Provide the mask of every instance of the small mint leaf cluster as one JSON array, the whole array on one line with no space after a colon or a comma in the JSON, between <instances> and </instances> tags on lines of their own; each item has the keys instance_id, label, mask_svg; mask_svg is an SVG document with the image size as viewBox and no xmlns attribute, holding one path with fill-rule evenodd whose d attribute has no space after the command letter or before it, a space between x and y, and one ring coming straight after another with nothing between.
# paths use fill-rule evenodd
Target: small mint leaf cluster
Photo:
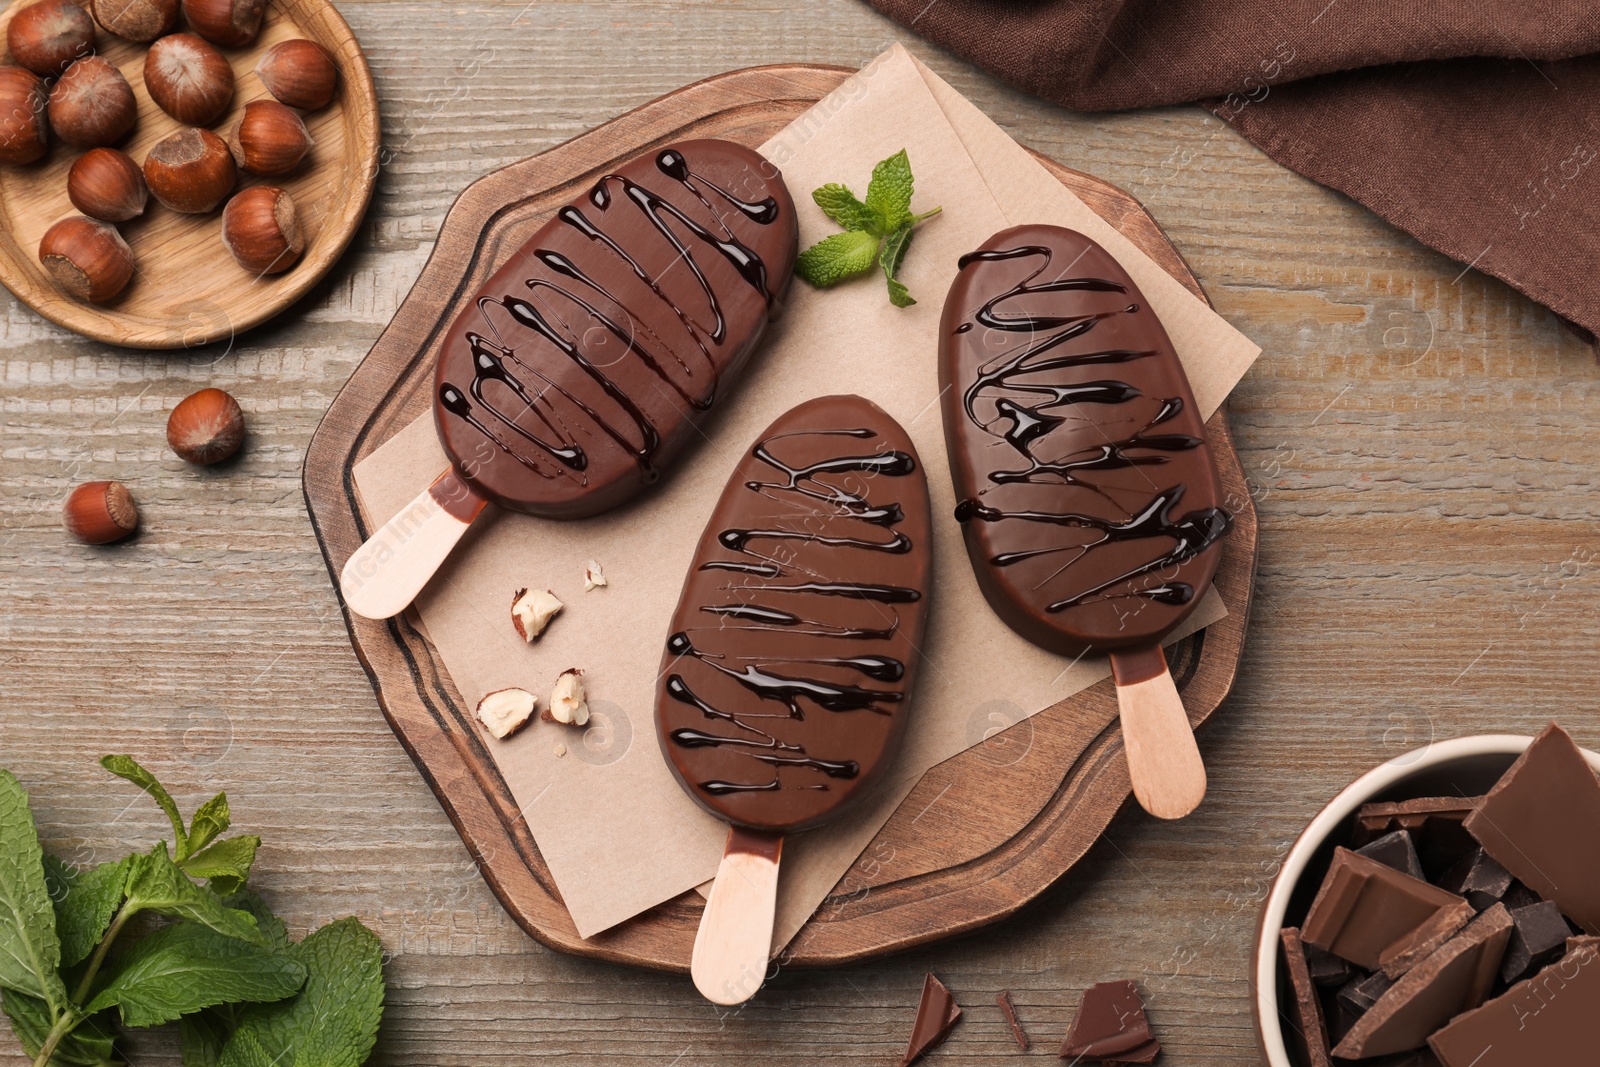
<instances>
[{"instance_id":1,"label":"small mint leaf cluster","mask_svg":"<svg viewBox=\"0 0 1600 1067\"><path fill-rule=\"evenodd\" d=\"M880 267L885 275L891 304L903 308L917 303L896 276L911 241L913 230L919 223L941 211L938 207L916 215L910 211L915 181L904 149L874 167L864 202L843 184L830 183L815 190L811 196L826 215L844 228L844 232L831 235L801 253L794 268L800 277L821 289Z\"/></svg>"}]
</instances>

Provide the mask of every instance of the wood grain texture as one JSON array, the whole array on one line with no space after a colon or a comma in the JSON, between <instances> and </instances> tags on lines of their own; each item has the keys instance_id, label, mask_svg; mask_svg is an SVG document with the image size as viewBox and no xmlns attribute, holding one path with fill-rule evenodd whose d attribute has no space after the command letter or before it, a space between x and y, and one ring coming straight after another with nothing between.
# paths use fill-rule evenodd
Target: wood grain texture
<instances>
[{"instance_id":1,"label":"wood grain texture","mask_svg":"<svg viewBox=\"0 0 1600 1067\"><path fill-rule=\"evenodd\" d=\"M306 242L301 262L281 274L260 277L238 265L222 241L221 209L204 216L174 212L151 199L143 216L118 226L135 256L135 276L125 291L105 306L82 303L60 292L40 265L37 251L44 232L59 219L79 213L67 197L67 172L82 153L54 138L49 154L33 166L0 169L0 283L42 316L73 331L110 344L149 349L194 348L233 338L282 312L311 290L339 259L361 224L379 167L378 101L364 54L346 22L328 0L271 0L260 37L248 48L222 50L235 71L236 89L232 107L211 129L225 140L249 101L271 98L254 71L262 54L284 40L306 37L326 47L341 72L339 92L331 106L303 116L314 143L308 160L288 176L264 179L241 174L239 188L269 184L286 189L295 201ZM139 118L137 128L119 147L141 165L154 144L183 127L153 102L142 80L147 46L123 40L98 29L97 52L120 69L134 92ZM16 0L0 14L0 35L16 12L32 0Z\"/></svg>"},{"instance_id":2,"label":"wood grain texture","mask_svg":"<svg viewBox=\"0 0 1600 1067\"><path fill-rule=\"evenodd\" d=\"M490 175L465 190L446 218L433 255L393 320L328 412L308 450L305 482L308 505L332 575L339 574L377 525L362 512L354 489L353 466L431 407L435 364L444 335L489 278L560 208L631 158L673 141L716 136L756 147L846 78L846 69L785 64L721 75L675 91L565 144ZM787 966L814 967L864 959L976 928L1017 911L1058 879L1082 856L1121 805L1130 787L1110 679L1000 733L976 717L975 742L994 736L941 766L950 802L971 813L964 825L937 833L895 817L866 848L869 855L918 849L943 861L848 878L845 891L824 902L781 957ZM388 720L433 787L505 907L534 937L568 952L682 972L687 969L704 903L691 891L596 937L580 939L544 861L476 723L427 637L409 616L379 622L346 611L352 638ZM1234 520L1215 583L1231 617L1180 644L1173 653L1188 713L1196 725L1210 718L1232 685L1247 625L1257 526L1244 475L1220 410L1206 426ZM1203 298L1204 294L1155 222L1125 193L1045 159L1046 167L1069 188L1087 190L1148 255ZM998 748L1014 766L1006 791L994 791L989 770ZM864 892L872 894L871 906L844 907Z\"/></svg>"},{"instance_id":3,"label":"wood grain texture","mask_svg":"<svg viewBox=\"0 0 1600 1067\"><path fill-rule=\"evenodd\" d=\"M225 786L241 830L265 837L256 880L296 933L356 913L383 937L391 996L374 1064L463 1067L522 1064L878 1065L899 1060L925 971L937 970L967 1012L936 1064L987 1067L1019 1054L992 998L1008 988L1039 1057L1050 1058L1089 983L1136 977L1173 1067L1255 1065L1247 968L1257 908L1279 857L1318 808L1359 773L1430 738L1494 731L1531 733L1558 717L1591 749L1600 743L1596 533L1600 526L1600 374L1593 351L1519 294L1419 245L1345 199L1283 170L1196 107L1082 116L1020 94L923 43L854 0L508 2L340 1L372 64L384 113L382 168L372 208L349 253L298 307L237 342L164 355L122 351L67 333L0 293L0 761L29 786L48 846L82 863L170 833L152 805L93 765L105 751L131 751L163 774L187 810ZM753 1003L728 1016L706 1005L686 979L557 954L526 936L495 900L451 824L374 706L371 687L351 649L304 506L299 479L312 431L417 277L453 198L470 182L696 79L763 62L862 64L899 39L1028 146L1131 191L1160 222L1221 311L1267 351L1230 399L1230 420L1262 525L1250 638L1232 697L1199 737L1212 775L1207 802L1177 825L1125 810L1067 878L1019 915L965 939L839 969L783 971ZM194 471L167 452L162 431L172 405L205 384L236 394L252 427L242 455L224 470ZM108 551L76 546L61 533L57 508L77 480L123 479L145 515L140 536ZM943 840L967 817L932 778L905 815ZM852 876L949 860L909 851L864 854ZM135 1064L176 1065L175 1045L146 1039L133 1046ZM993 788L1007 789L1013 772L997 754ZM27 1063L0 1034L0 1064Z\"/></svg>"}]
</instances>

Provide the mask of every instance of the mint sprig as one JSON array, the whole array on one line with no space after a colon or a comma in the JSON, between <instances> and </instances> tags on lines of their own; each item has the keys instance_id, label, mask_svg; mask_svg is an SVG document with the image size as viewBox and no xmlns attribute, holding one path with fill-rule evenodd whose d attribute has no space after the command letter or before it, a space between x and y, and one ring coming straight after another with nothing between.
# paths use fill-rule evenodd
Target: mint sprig
<instances>
[{"instance_id":1,"label":"mint sprig","mask_svg":"<svg viewBox=\"0 0 1600 1067\"><path fill-rule=\"evenodd\" d=\"M796 263L796 275L822 289L880 267L885 275L891 304L903 308L917 303L896 276L911 241L913 230L919 223L941 211L939 206L917 215L910 212L915 181L904 149L874 167L864 202L843 184L830 183L813 191L813 199L828 217L844 228L844 232L831 235L802 252Z\"/></svg>"},{"instance_id":2,"label":"mint sprig","mask_svg":"<svg viewBox=\"0 0 1600 1067\"><path fill-rule=\"evenodd\" d=\"M107 756L102 765L148 792L172 824L175 840L90 869L77 870L42 850L25 791L14 776L0 769L0 1005L35 1067L108 1067L120 1063L115 1026L144 1027L180 1021L184 1067L269 1064L358 1067L371 1051L382 1012L384 989L378 939L355 919L338 920L295 944L280 921L245 885L260 839L246 835L224 838L231 820L225 793L210 799L186 825L174 799L154 776L128 756ZM129 922L144 913L167 917L160 925Z\"/></svg>"}]
</instances>

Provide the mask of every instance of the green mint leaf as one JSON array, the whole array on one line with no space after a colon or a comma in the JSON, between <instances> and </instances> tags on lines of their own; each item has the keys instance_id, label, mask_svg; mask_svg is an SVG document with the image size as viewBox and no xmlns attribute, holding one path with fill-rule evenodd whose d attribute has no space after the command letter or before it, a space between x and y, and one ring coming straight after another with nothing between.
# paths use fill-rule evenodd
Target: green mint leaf
<instances>
[{"instance_id":1,"label":"green mint leaf","mask_svg":"<svg viewBox=\"0 0 1600 1067\"><path fill-rule=\"evenodd\" d=\"M128 868L126 859L102 864L86 871L78 871L47 855L46 873L56 917L56 927L61 947L61 967L69 968L87 959L104 935L122 901Z\"/></svg>"},{"instance_id":2,"label":"green mint leaf","mask_svg":"<svg viewBox=\"0 0 1600 1067\"><path fill-rule=\"evenodd\" d=\"M890 301L894 306L902 308L914 305L916 301L910 296L906 287L895 277L911 241L913 232L912 223L908 222L885 239L879 259L880 264L886 279Z\"/></svg>"},{"instance_id":3,"label":"green mint leaf","mask_svg":"<svg viewBox=\"0 0 1600 1067\"><path fill-rule=\"evenodd\" d=\"M795 273L814 286L825 288L849 277L866 272L872 268L877 255L880 239L870 233L859 231L846 231L826 238L802 252L796 263Z\"/></svg>"},{"instance_id":4,"label":"green mint leaf","mask_svg":"<svg viewBox=\"0 0 1600 1067\"><path fill-rule=\"evenodd\" d=\"M849 188L843 185L830 183L813 191L813 199L826 215L848 231L867 231L877 219L875 213L857 198Z\"/></svg>"},{"instance_id":5,"label":"green mint leaf","mask_svg":"<svg viewBox=\"0 0 1600 1067\"><path fill-rule=\"evenodd\" d=\"M148 854L136 854L128 858L130 871L126 889L126 908L137 911L142 910L197 922L225 936L263 946L268 946L268 939L258 930L255 918L247 912L225 906L216 894L192 882L168 856L164 841Z\"/></svg>"},{"instance_id":6,"label":"green mint leaf","mask_svg":"<svg viewBox=\"0 0 1600 1067\"><path fill-rule=\"evenodd\" d=\"M258 931L267 939L267 943L272 947L286 950L291 944L284 922L271 912L259 895L247 888L226 897L222 901L226 906L247 912L256 919Z\"/></svg>"},{"instance_id":7,"label":"green mint leaf","mask_svg":"<svg viewBox=\"0 0 1600 1067\"><path fill-rule=\"evenodd\" d=\"M257 851L261 843L258 836L244 835L219 841L192 855L180 865L185 872L193 877L209 879L210 889L225 897L242 889L247 880Z\"/></svg>"},{"instance_id":8,"label":"green mint leaf","mask_svg":"<svg viewBox=\"0 0 1600 1067\"><path fill-rule=\"evenodd\" d=\"M124 1025L134 1027L156 1026L214 1005L246 1002L263 1003L280 1000L297 992L305 981L307 968L289 953L281 953L224 935L196 923L182 922L159 929L143 938L118 959L105 984L85 1009L91 1012L117 1007Z\"/></svg>"},{"instance_id":9,"label":"green mint leaf","mask_svg":"<svg viewBox=\"0 0 1600 1067\"><path fill-rule=\"evenodd\" d=\"M217 1067L222 1050L232 1033L235 1025L233 1007L224 1005L216 1009L206 1010L183 1016L179 1021L180 1050L182 1067Z\"/></svg>"},{"instance_id":10,"label":"green mint leaf","mask_svg":"<svg viewBox=\"0 0 1600 1067\"><path fill-rule=\"evenodd\" d=\"M189 851L191 855L203 849L230 827L230 813L226 793L218 794L200 807L192 818L188 835L189 843Z\"/></svg>"},{"instance_id":11,"label":"green mint leaf","mask_svg":"<svg viewBox=\"0 0 1600 1067\"><path fill-rule=\"evenodd\" d=\"M278 1003L252 1006L241 1013L239 1025L220 1056L219 1067L360 1067L372 1050L381 1016L385 989L381 967L381 946L376 936L353 917L325 925L290 950L309 970L304 989L298 995Z\"/></svg>"},{"instance_id":12,"label":"green mint leaf","mask_svg":"<svg viewBox=\"0 0 1600 1067\"><path fill-rule=\"evenodd\" d=\"M910 206L913 194L914 182L906 150L902 150L881 162L873 170L865 200L865 204L881 222L883 235L893 233L910 219Z\"/></svg>"},{"instance_id":13,"label":"green mint leaf","mask_svg":"<svg viewBox=\"0 0 1600 1067\"><path fill-rule=\"evenodd\" d=\"M100 761L102 766L111 773L140 787L156 801L171 822L175 836L174 851L178 859L186 858L189 853L188 835L175 801L155 777L129 755L106 755Z\"/></svg>"},{"instance_id":14,"label":"green mint leaf","mask_svg":"<svg viewBox=\"0 0 1600 1067\"><path fill-rule=\"evenodd\" d=\"M120 1062L115 1053L114 1038L109 1022L99 1018L83 1020L59 1042L49 1062L52 1067L109 1067ZM3 994L3 1010L28 1057L37 1057L53 1026L50 1008L40 999L7 989Z\"/></svg>"},{"instance_id":15,"label":"green mint leaf","mask_svg":"<svg viewBox=\"0 0 1600 1067\"><path fill-rule=\"evenodd\" d=\"M53 1018L67 1009L68 997L58 972L62 952L56 935L55 914L46 881L43 854L25 790L9 771L0 771L0 987L43 999Z\"/></svg>"}]
</instances>

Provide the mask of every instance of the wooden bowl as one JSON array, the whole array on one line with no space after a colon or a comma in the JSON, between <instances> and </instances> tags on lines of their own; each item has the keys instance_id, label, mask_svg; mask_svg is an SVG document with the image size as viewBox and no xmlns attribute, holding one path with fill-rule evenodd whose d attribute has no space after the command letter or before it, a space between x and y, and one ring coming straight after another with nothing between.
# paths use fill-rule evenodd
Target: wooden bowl
<instances>
[{"instance_id":1,"label":"wooden bowl","mask_svg":"<svg viewBox=\"0 0 1600 1067\"><path fill-rule=\"evenodd\" d=\"M221 208L208 215L181 215L151 200L144 215L119 227L135 254L135 279L115 301L99 306L79 302L57 289L38 261L38 246L45 231L60 218L78 213L66 195L67 172L81 153L53 137L50 151L41 161L24 167L0 167L0 283L45 318L79 334L115 345L151 349L192 347L227 339L270 319L299 299L327 273L351 241L368 205L377 174L380 142L376 93L365 57L349 26L327 0L270 0L260 38L247 49L220 49L235 69L236 91L232 108L211 129L225 139L248 101L270 97L253 71L262 53L281 41L303 37L321 44L334 57L340 73L339 91L332 105L303 117L316 144L305 162L288 177L263 178L241 175L240 188L271 183L287 190L297 204L307 243L301 262L281 275L259 277L239 266L221 240ZM97 52L120 69L132 87L138 109L138 127L118 147L141 164L152 145L183 126L155 105L142 81L146 45L125 41L97 27ZM16 0L0 16L0 37L16 13L33 0Z\"/></svg>"}]
</instances>

